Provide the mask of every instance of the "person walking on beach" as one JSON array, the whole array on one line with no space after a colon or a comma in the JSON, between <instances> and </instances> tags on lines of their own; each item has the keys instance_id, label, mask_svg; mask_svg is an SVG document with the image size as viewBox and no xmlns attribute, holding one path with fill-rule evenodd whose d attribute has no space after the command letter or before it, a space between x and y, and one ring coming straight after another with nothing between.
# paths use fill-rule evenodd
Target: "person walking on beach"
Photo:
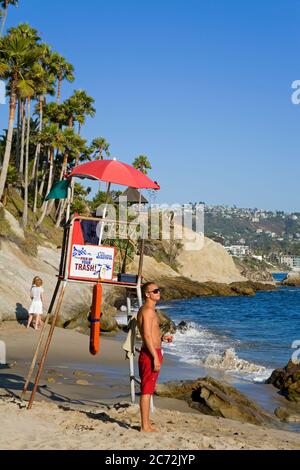
<instances>
[{"instance_id":1,"label":"person walking on beach","mask_svg":"<svg viewBox=\"0 0 300 470\"><path fill-rule=\"evenodd\" d=\"M170 335L161 335L158 316L155 310L156 303L160 300L160 288L153 282L148 282L142 286L142 293L145 301L143 306L140 309L137 316L137 323L143 342L139 357L139 371L141 382L141 396L140 401L141 423L141 431L146 432L153 432L157 430L151 425L149 416L150 412L150 398L154 393L156 384L161 367L163 358L162 359L161 341L172 342L174 338Z\"/></svg>"},{"instance_id":2,"label":"person walking on beach","mask_svg":"<svg viewBox=\"0 0 300 470\"><path fill-rule=\"evenodd\" d=\"M43 282L40 277L36 276L33 280L31 290L30 296L32 300L28 311L29 315L27 326L28 329L32 322L35 316L35 330L39 329L39 325L42 325L42 321L41 319L43 312L44 295Z\"/></svg>"}]
</instances>

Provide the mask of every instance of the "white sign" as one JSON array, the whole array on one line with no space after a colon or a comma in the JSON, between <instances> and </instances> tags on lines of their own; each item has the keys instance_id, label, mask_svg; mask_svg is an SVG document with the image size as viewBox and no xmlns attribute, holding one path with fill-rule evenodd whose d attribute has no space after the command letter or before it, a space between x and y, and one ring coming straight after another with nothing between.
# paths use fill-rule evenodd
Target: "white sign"
<instances>
[{"instance_id":1,"label":"white sign","mask_svg":"<svg viewBox=\"0 0 300 470\"><path fill-rule=\"evenodd\" d=\"M91 245L80 245L74 244L72 248L70 271L69 275L73 278L88 279L93 279L112 280L113 276L115 249L112 247L107 247Z\"/></svg>"}]
</instances>

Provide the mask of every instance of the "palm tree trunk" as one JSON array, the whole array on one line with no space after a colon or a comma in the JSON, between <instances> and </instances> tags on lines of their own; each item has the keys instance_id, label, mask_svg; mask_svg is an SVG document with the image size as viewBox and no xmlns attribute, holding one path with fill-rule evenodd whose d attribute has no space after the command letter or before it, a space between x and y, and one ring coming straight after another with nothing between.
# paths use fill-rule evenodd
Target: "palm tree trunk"
<instances>
[{"instance_id":1,"label":"palm tree trunk","mask_svg":"<svg viewBox=\"0 0 300 470\"><path fill-rule=\"evenodd\" d=\"M46 165L44 162L42 169L42 178L38 193L41 197L43 196L43 192L46 178Z\"/></svg>"},{"instance_id":2,"label":"palm tree trunk","mask_svg":"<svg viewBox=\"0 0 300 470\"><path fill-rule=\"evenodd\" d=\"M11 153L12 142L14 122L16 107L16 80L12 83L12 87L10 99L10 106L9 115L8 128L6 144L1 173L0 178L0 202L3 194L6 181L9 164Z\"/></svg>"},{"instance_id":3,"label":"palm tree trunk","mask_svg":"<svg viewBox=\"0 0 300 470\"><path fill-rule=\"evenodd\" d=\"M55 203L55 199L48 201L47 210L46 215L49 216L51 214L53 207Z\"/></svg>"},{"instance_id":4,"label":"palm tree trunk","mask_svg":"<svg viewBox=\"0 0 300 470\"><path fill-rule=\"evenodd\" d=\"M40 147L39 149L37 161L36 173L35 178L34 195L33 213L36 213L37 211L38 192L38 172L39 168L40 152Z\"/></svg>"},{"instance_id":5,"label":"palm tree trunk","mask_svg":"<svg viewBox=\"0 0 300 470\"><path fill-rule=\"evenodd\" d=\"M29 155L30 133L30 127L31 111L30 107L31 103L31 99L29 96L27 99L27 106L28 104L27 113L27 128L26 145L25 162L24 183L24 201L23 216L22 220L23 222L23 226L24 230L27 226L28 220L28 185L29 187L28 181L28 177Z\"/></svg>"},{"instance_id":6,"label":"palm tree trunk","mask_svg":"<svg viewBox=\"0 0 300 470\"><path fill-rule=\"evenodd\" d=\"M60 226L63 214L66 208L67 202L66 198L65 200L61 200L60 203L61 203L59 212L55 226L55 227L59 228Z\"/></svg>"},{"instance_id":7,"label":"palm tree trunk","mask_svg":"<svg viewBox=\"0 0 300 470\"><path fill-rule=\"evenodd\" d=\"M62 200L60 200L57 207L55 215L55 219L57 220L58 216L60 211L61 205Z\"/></svg>"},{"instance_id":8,"label":"palm tree trunk","mask_svg":"<svg viewBox=\"0 0 300 470\"><path fill-rule=\"evenodd\" d=\"M31 176L31 180L35 177L36 171L37 162L40 151L40 145L38 142L36 149L35 156L33 164L32 172ZM40 115L39 124L39 132L43 131L42 130L43 109L43 96L41 95L39 99L39 111Z\"/></svg>"},{"instance_id":9,"label":"palm tree trunk","mask_svg":"<svg viewBox=\"0 0 300 470\"><path fill-rule=\"evenodd\" d=\"M21 108L20 99L18 99L18 103L17 108L18 109L17 114L17 129L16 148L16 165L17 171L19 171L20 165L20 137L21 119Z\"/></svg>"},{"instance_id":10,"label":"palm tree trunk","mask_svg":"<svg viewBox=\"0 0 300 470\"><path fill-rule=\"evenodd\" d=\"M61 97L61 92L62 82L62 78L60 77L58 77L58 81L57 94L57 103L60 103Z\"/></svg>"},{"instance_id":11,"label":"palm tree trunk","mask_svg":"<svg viewBox=\"0 0 300 470\"><path fill-rule=\"evenodd\" d=\"M38 177L39 167L41 148L41 144L39 143L37 144L36 153L36 160L34 165L35 167L32 173L32 178L35 176L35 181L34 198L33 213L36 213L37 209L38 188ZM42 123L43 117L43 104L44 98L41 94L39 103L40 107L40 117L39 128L39 132L42 132L43 126L43 121ZM34 174L35 171L35 175Z\"/></svg>"},{"instance_id":12,"label":"palm tree trunk","mask_svg":"<svg viewBox=\"0 0 300 470\"><path fill-rule=\"evenodd\" d=\"M68 154L66 153L65 152L64 157L62 167L61 169L59 181L62 181L64 175L67 169L68 159Z\"/></svg>"},{"instance_id":13,"label":"palm tree trunk","mask_svg":"<svg viewBox=\"0 0 300 470\"><path fill-rule=\"evenodd\" d=\"M102 147L100 147L99 150L99 155L98 160L103 160L102 153ZM98 190L100 194L101 188L101 181L99 180Z\"/></svg>"},{"instance_id":14,"label":"palm tree trunk","mask_svg":"<svg viewBox=\"0 0 300 470\"><path fill-rule=\"evenodd\" d=\"M50 191L52 183L53 167L53 159L54 151L51 147L50 151L49 160L50 165L49 169L49 173L47 189L47 195ZM48 201L45 201L42 207L42 213L35 227L36 228L38 228L42 223L46 215L48 205Z\"/></svg>"},{"instance_id":15,"label":"palm tree trunk","mask_svg":"<svg viewBox=\"0 0 300 470\"><path fill-rule=\"evenodd\" d=\"M5 6L5 7L3 16L1 26L0 35L0 39L3 35L3 34L7 18L8 12L8 5Z\"/></svg>"},{"instance_id":16,"label":"palm tree trunk","mask_svg":"<svg viewBox=\"0 0 300 470\"><path fill-rule=\"evenodd\" d=\"M60 174L59 181L62 181L63 177L64 174L67 168L68 156L68 154L65 154ZM55 203L55 200L51 200L49 204L48 205L47 215L50 215L52 211L53 207ZM60 202L59 205L60 207Z\"/></svg>"},{"instance_id":17,"label":"palm tree trunk","mask_svg":"<svg viewBox=\"0 0 300 470\"><path fill-rule=\"evenodd\" d=\"M24 153L25 141L26 121L24 101L21 101L21 117L22 123L21 142L20 162L19 172L21 176L22 175L23 177L24 169Z\"/></svg>"}]
</instances>

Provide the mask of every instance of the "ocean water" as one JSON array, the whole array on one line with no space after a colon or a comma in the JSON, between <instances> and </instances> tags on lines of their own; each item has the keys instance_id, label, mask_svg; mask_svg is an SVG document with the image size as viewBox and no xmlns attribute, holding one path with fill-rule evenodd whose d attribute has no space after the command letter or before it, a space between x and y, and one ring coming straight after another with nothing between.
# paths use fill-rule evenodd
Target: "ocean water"
<instances>
[{"instance_id":1,"label":"ocean water","mask_svg":"<svg viewBox=\"0 0 300 470\"><path fill-rule=\"evenodd\" d=\"M181 332L176 332L173 344L164 346L165 351L181 362L187 364L207 367L221 370L234 376L253 382L263 382L270 374L274 368L281 367L286 364L295 350L292 346L293 341L300 340L300 288L281 287L275 292L258 292L254 297L203 297L169 302L160 304L176 325L183 321L187 323L187 328Z\"/></svg>"},{"instance_id":2,"label":"ocean water","mask_svg":"<svg viewBox=\"0 0 300 470\"><path fill-rule=\"evenodd\" d=\"M274 276L275 281L281 282L282 281L286 278L288 273L286 272L283 272L279 273L273 273L273 278Z\"/></svg>"}]
</instances>

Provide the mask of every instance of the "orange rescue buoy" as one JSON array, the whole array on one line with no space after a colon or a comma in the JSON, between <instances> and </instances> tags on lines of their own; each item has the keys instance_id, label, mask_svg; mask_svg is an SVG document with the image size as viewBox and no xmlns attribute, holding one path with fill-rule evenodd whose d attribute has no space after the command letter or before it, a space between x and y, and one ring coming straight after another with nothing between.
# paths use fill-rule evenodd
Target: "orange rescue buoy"
<instances>
[{"instance_id":1,"label":"orange rescue buoy","mask_svg":"<svg viewBox=\"0 0 300 470\"><path fill-rule=\"evenodd\" d=\"M91 354L95 355L99 352L100 334L100 322L101 312L102 290L102 284L95 284L93 290L93 300L91 310L90 320L91 324L90 333L90 345L89 349Z\"/></svg>"}]
</instances>

